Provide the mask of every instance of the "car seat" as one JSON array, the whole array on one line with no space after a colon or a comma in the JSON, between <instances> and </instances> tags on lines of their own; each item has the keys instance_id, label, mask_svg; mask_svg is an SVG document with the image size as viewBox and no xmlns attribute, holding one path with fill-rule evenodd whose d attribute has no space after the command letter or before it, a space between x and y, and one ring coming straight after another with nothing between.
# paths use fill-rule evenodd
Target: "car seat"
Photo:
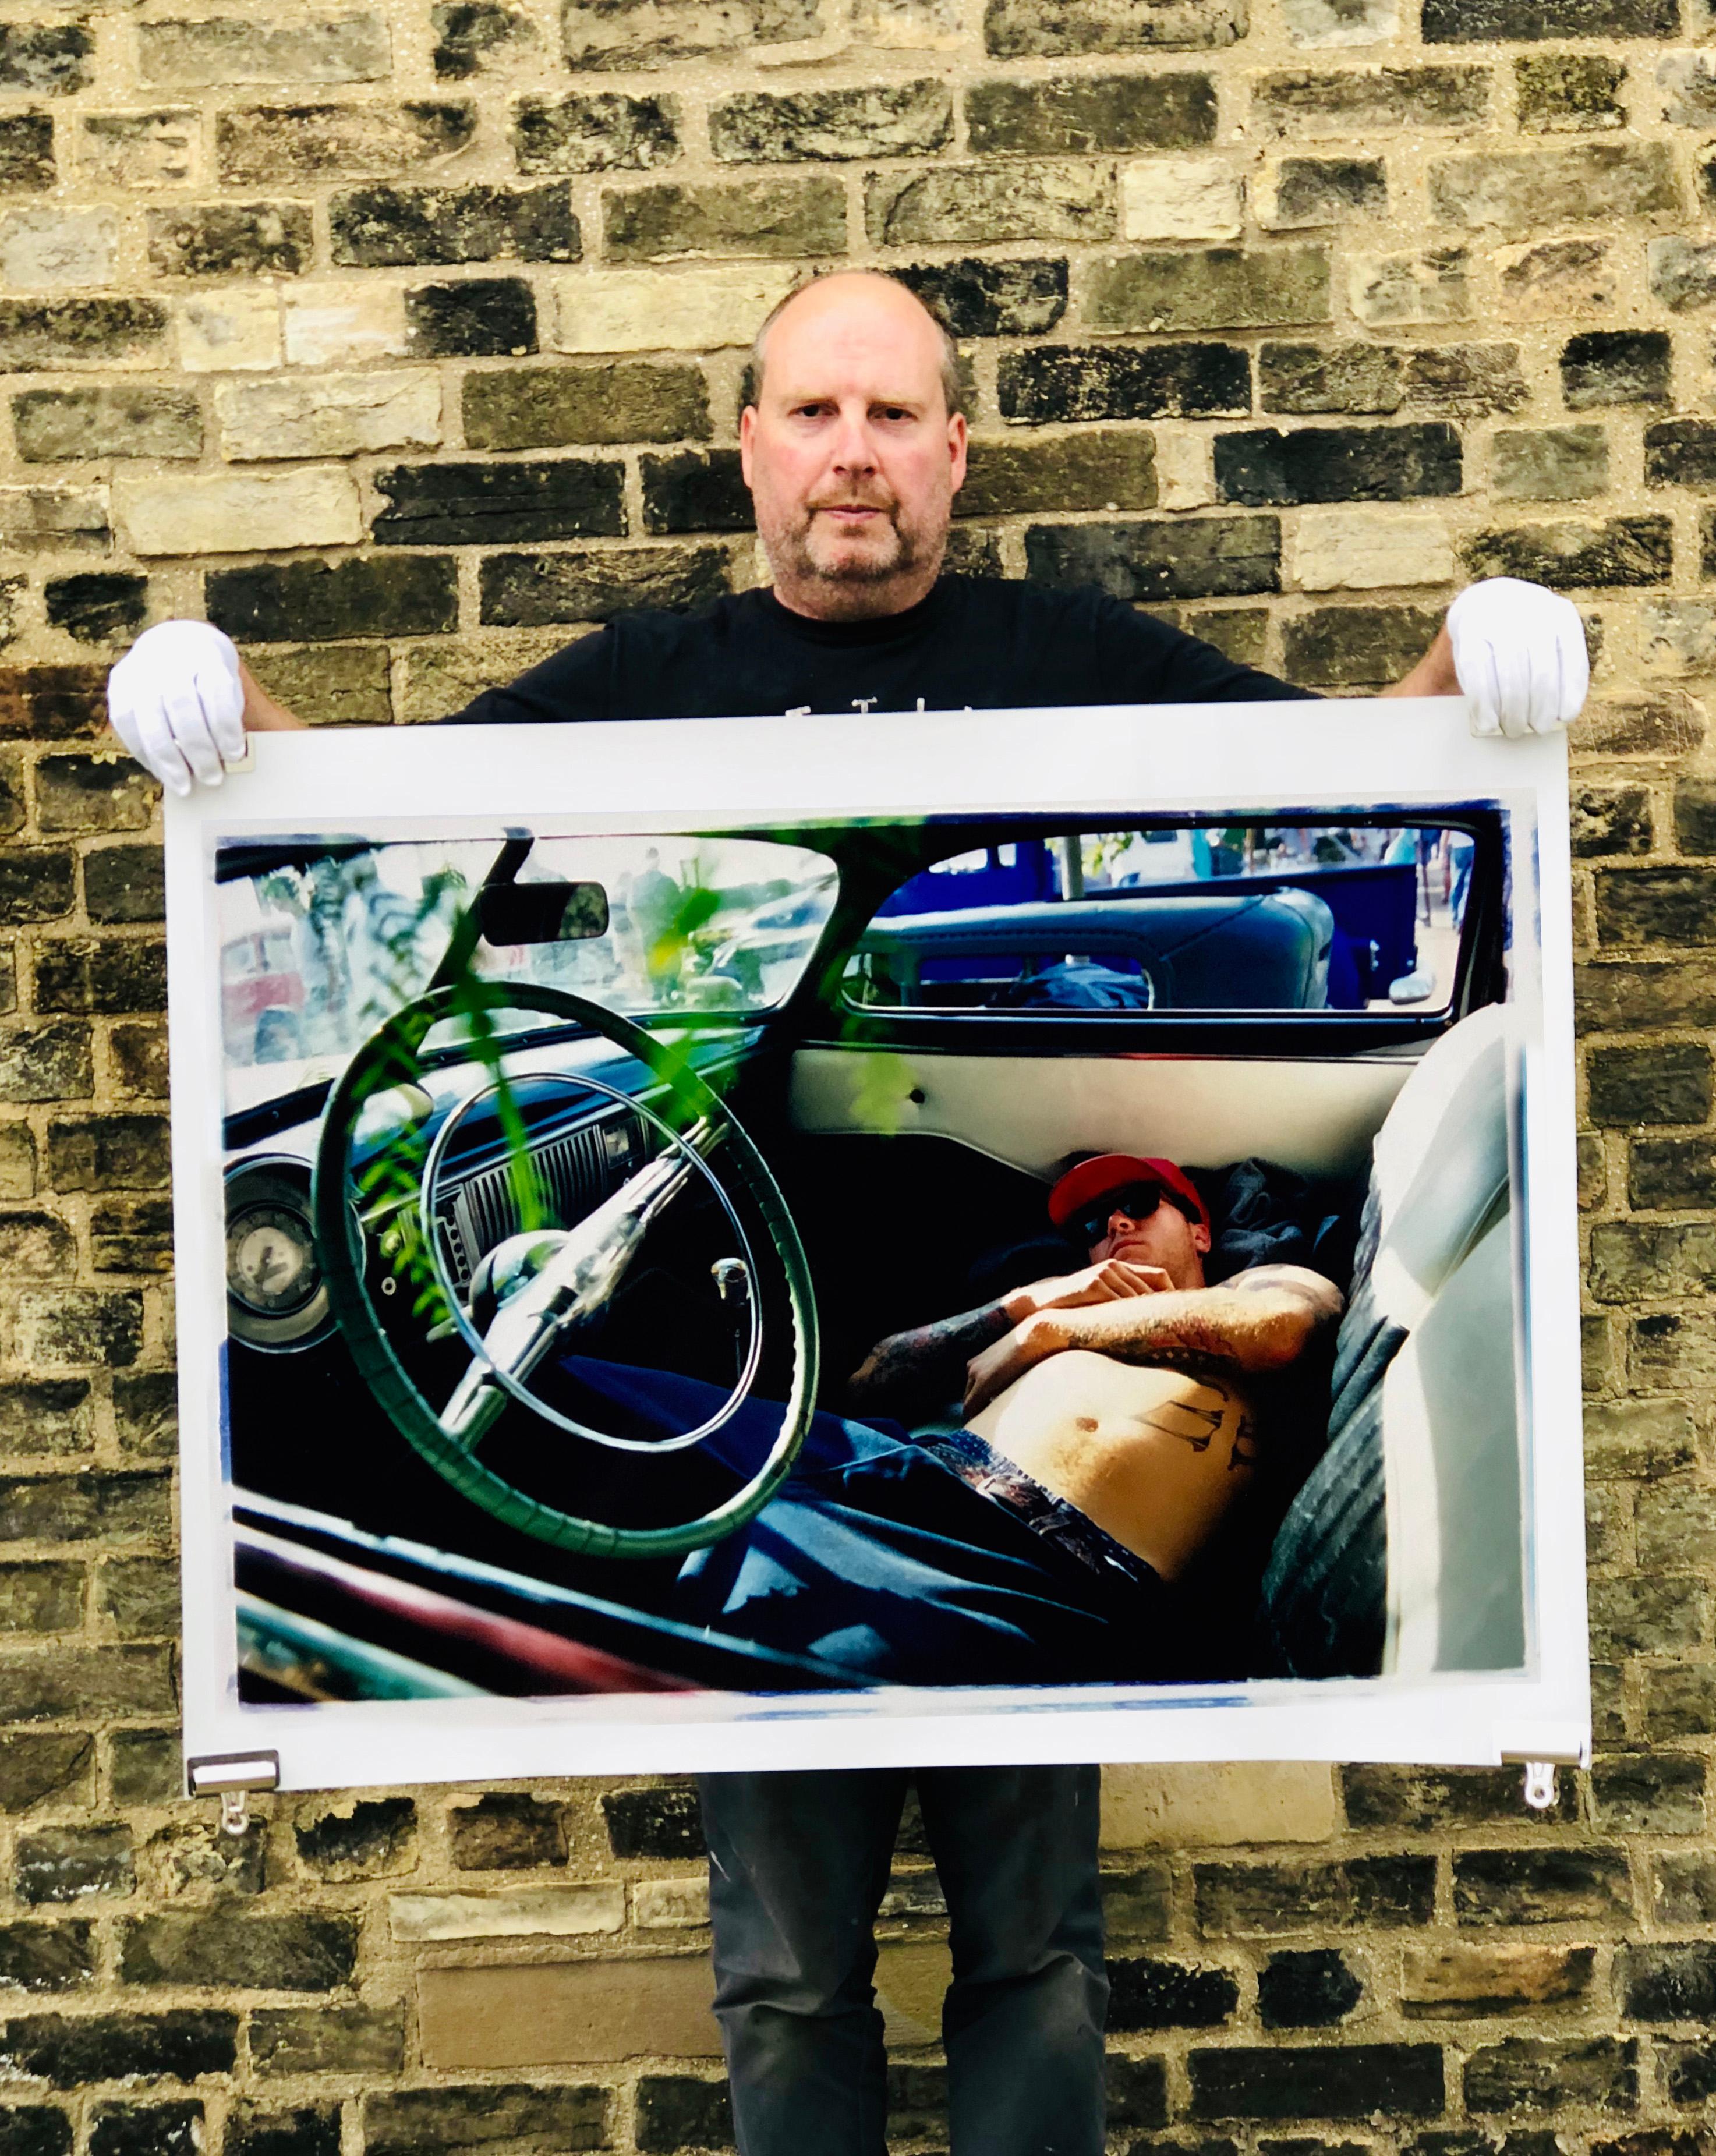
<instances>
[{"instance_id":1,"label":"car seat","mask_svg":"<svg viewBox=\"0 0 1716 2156\"><path fill-rule=\"evenodd\" d=\"M1467 1017L1432 1046L1402 1089L1374 1141L1349 1304L1337 1337L1328 1445L1288 1509L1272 1546L1262 1585L1261 1619L1267 1673L1314 1677L1517 1668L1523 1660L1522 1510L1514 1352L1514 1273L1509 1169L1517 1058L1508 1007L1494 1004Z\"/></svg>"}]
</instances>

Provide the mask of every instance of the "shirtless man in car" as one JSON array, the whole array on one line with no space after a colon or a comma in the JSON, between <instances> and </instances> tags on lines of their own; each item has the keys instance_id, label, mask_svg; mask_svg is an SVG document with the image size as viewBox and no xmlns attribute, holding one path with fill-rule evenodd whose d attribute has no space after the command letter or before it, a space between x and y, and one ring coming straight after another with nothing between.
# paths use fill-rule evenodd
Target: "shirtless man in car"
<instances>
[{"instance_id":1,"label":"shirtless man in car","mask_svg":"<svg viewBox=\"0 0 1716 2156\"><path fill-rule=\"evenodd\" d=\"M1212 1228L1206 1205L1189 1178L1171 1162L1112 1153L1080 1163L1050 1194L1051 1219L1088 1249L1087 1268L1025 1286L975 1311L881 1342L849 1383L849 1399L857 1414L911 1411L951 1392L963 1373L966 1436L989 1446L1170 1581L1178 1580L1252 1485L1266 1439L1270 1382L1300 1362L1341 1314L1342 1297L1322 1275L1288 1264L1252 1268L1213 1288L1204 1277Z\"/></svg>"}]
</instances>

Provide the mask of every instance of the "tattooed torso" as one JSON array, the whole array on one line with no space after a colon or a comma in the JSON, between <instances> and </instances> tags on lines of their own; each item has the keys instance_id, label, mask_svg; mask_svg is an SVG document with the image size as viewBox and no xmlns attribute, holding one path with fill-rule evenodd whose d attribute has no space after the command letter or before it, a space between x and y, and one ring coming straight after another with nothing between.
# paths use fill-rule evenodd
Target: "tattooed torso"
<instances>
[{"instance_id":1,"label":"tattooed torso","mask_svg":"<svg viewBox=\"0 0 1716 2156\"><path fill-rule=\"evenodd\" d=\"M970 1425L1045 1487L1065 1498L1170 1580L1182 1572L1251 1485L1261 1451L1253 1389L1226 1372L1202 1374L1125 1363L1109 1355L1072 1349L1040 1361L974 1419Z\"/></svg>"}]
</instances>

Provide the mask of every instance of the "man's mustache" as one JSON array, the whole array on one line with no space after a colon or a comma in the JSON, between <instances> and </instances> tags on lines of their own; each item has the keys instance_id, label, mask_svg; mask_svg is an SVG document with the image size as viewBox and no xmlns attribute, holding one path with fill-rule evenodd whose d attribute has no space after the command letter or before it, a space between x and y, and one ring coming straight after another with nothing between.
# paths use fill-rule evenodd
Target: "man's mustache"
<instances>
[{"instance_id":1,"label":"man's mustache","mask_svg":"<svg viewBox=\"0 0 1716 2156\"><path fill-rule=\"evenodd\" d=\"M863 508L891 513L898 507L897 499L891 497L886 498L841 496L812 500L807 502L806 508L812 512L825 510Z\"/></svg>"}]
</instances>

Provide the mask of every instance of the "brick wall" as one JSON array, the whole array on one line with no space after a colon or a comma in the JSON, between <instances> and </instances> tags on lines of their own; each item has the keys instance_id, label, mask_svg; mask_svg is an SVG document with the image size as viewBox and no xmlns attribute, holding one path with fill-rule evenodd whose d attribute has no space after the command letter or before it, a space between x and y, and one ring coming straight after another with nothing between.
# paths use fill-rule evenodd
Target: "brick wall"
<instances>
[{"instance_id":1,"label":"brick wall","mask_svg":"<svg viewBox=\"0 0 1716 2156\"><path fill-rule=\"evenodd\" d=\"M957 554L1011 574L1100 581L1308 684L1362 690L1415 657L1460 578L1508 570L1572 589L1591 624L1597 698L1579 731L1575 836L1586 1045L1589 1413L1598 1763L1544 1820L1520 1810L1515 1773L1117 1770L1107 1786L1117 2145L1288 2156L1332 2146L1433 2156L1694 2156L1716 2078L1716 1855L1705 1809L1716 1673L1710 1651L1716 1174L1709 1040L1716 1023L1716 803L1701 700L1716 666L1716 424L1710 422L1716 56L1709 0L341 0L323 8L0 0L0 1533L2 2156L358 2156L515 2143L542 2151L724 2147L730 2134L709 2025L696 1826L683 1789L589 1784L268 1800L242 1840L175 1798L171 1338L159 872L153 789L100 737L102 670L143 622L204 610L247 642L268 685L311 718L357 725L428 718L631 602L684 603L757 578L733 444L741 343L803 262L889 263L940 298L965 341L979 442ZM944 2141L932 2030L945 1955L932 1873L908 1823L883 1956L901 2145Z\"/></svg>"}]
</instances>

